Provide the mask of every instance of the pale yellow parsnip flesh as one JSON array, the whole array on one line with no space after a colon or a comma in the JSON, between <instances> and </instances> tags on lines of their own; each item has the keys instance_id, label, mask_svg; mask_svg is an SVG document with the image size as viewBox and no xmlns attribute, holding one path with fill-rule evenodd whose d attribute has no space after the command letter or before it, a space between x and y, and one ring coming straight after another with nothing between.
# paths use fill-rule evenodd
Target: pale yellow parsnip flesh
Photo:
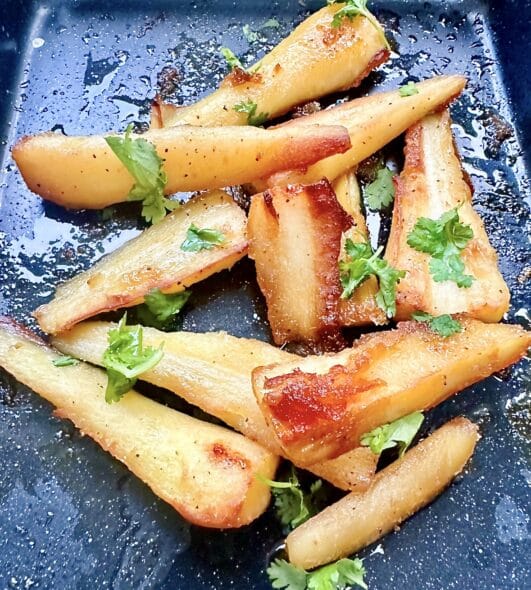
<instances>
[{"instance_id":1,"label":"pale yellow parsnip flesh","mask_svg":"<svg viewBox=\"0 0 531 590\"><path fill-rule=\"evenodd\" d=\"M341 289L339 281L338 260L342 233L350 226L350 219L340 206L329 183L323 181L309 186L294 185L286 188L273 189L253 197L248 220L249 255L255 262L258 282L267 303L268 317L276 344L281 345L290 342L301 342L317 350L337 350L342 344L337 308Z\"/></svg>"},{"instance_id":2,"label":"pale yellow parsnip flesh","mask_svg":"<svg viewBox=\"0 0 531 590\"><path fill-rule=\"evenodd\" d=\"M315 123L343 125L348 129L353 147L344 153L329 157L305 169L275 174L266 182L254 183L256 192L264 190L268 186L276 186L294 183L311 183L327 177L331 182L358 164L397 137L424 116L442 107L461 93L467 81L463 76L454 75L450 76L437 76L417 84L418 94L405 97L400 96L398 89L387 92L377 93L367 97L357 99L323 111L287 122L281 127L291 127Z\"/></svg>"},{"instance_id":3,"label":"pale yellow parsnip flesh","mask_svg":"<svg viewBox=\"0 0 531 590\"><path fill-rule=\"evenodd\" d=\"M299 358L266 343L251 339L237 338L225 333L195 333L185 332L163 333L152 328L144 328L144 344L157 348L164 342L164 357L154 368L142 375L142 380L166 388L224 422L275 453L281 453L281 449L272 430L268 427L258 406L252 390L251 373L255 367L280 362L288 362ZM334 460L311 466L309 470L344 490L365 489L370 483L376 468L376 456L366 448L354 450ZM107 332L115 325L105 322L85 322L54 338L53 343L61 351L95 364L101 364L103 353L107 346Z\"/></svg>"},{"instance_id":4,"label":"pale yellow parsnip flesh","mask_svg":"<svg viewBox=\"0 0 531 590\"><path fill-rule=\"evenodd\" d=\"M340 299L338 306L339 320L342 326L355 326L371 324L382 325L388 322L385 312L378 307L375 297L379 289L377 277L371 276L356 289L349 299ZM333 186L338 201L352 219L352 227L344 233L341 248L340 261L346 258L344 245L347 238L356 243L370 241L369 234L362 208L361 191L354 171L349 171L336 179Z\"/></svg>"},{"instance_id":5,"label":"pale yellow parsnip flesh","mask_svg":"<svg viewBox=\"0 0 531 590\"><path fill-rule=\"evenodd\" d=\"M463 313L486 322L499 322L509 307L510 294L507 286L498 268L496 251L491 246L481 219L472 206L472 191L462 169L453 139L449 112L445 111L426 117L407 132L405 153L406 157L405 168L396 183L396 193L391 232L385 256L391 265L406 271L406 276L397 287L397 319L408 319L413 311L421 310L436 315ZM435 219L457 206L460 221L472 227L473 237L468 243L461 256L465 264L465 273L473 276L474 280L469 288L461 288L453 281L435 282L429 270L430 255L415 250L407 244L408 236L420 217Z\"/></svg>"},{"instance_id":6,"label":"pale yellow parsnip flesh","mask_svg":"<svg viewBox=\"0 0 531 590\"><path fill-rule=\"evenodd\" d=\"M59 359L60 355L22 329L3 319L0 324L0 366L55 406L57 415L71 420L78 428L124 464L160 497L171 505L189 521L202 526L221 528L239 527L257 518L266 508L269 502L269 489L256 478L257 473L273 478L277 463L277 457L246 438L224 428L203 422L161 405L133 391L128 392L119 403L109 404L105 402L106 375L102 370L82 363L74 366L54 367L53 361Z\"/></svg>"},{"instance_id":7,"label":"pale yellow parsnip flesh","mask_svg":"<svg viewBox=\"0 0 531 590\"><path fill-rule=\"evenodd\" d=\"M168 178L164 190L165 194L221 188L251 182L279 171L308 165L332 154L343 152L351 146L348 133L344 127L313 126L309 128L268 130L255 127L204 127L180 126L169 128L152 130L138 136L153 144L163 162L163 169ZM13 157L28 187L42 197L65 207L97 209L127 200L135 181L133 177L107 144L104 136L76 137L50 133L22 138L12 149Z\"/></svg>"},{"instance_id":8,"label":"pale yellow parsnip flesh","mask_svg":"<svg viewBox=\"0 0 531 590\"><path fill-rule=\"evenodd\" d=\"M364 492L353 492L312 518L290 533L286 540L286 549L291 563L301 568L310 569L352 554L380 538L392 530L439 495L464 468L473 453L479 437L477 427L466 418L456 418L447 423L406 453L403 458L396 461L378 473L369 489Z\"/></svg>"},{"instance_id":9,"label":"pale yellow parsnip flesh","mask_svg":"<svg viewBox=\"0 0 531 590\"><path fill-rule=\"evenodd\" d=\"M102 258L91 268L59 286L51 302L38 308L34 314L43 330L48 333L57 333L84 319L102 312L138 304L152 289L159 289L165 292L177 292L221 270L229 268L247 253L246 216L229 195L221 191L213 191L194 198L167 216L159 223L149 228L114 252ZM191 224L219 231L224 235L224 242L216 247L195 252L185 252L180 247Z\"/></svg>"},{"instance_id":10,"label":"pale yellow parsnip flesh","mask_svg":"<svg viewBox=\"0 0 531 590\"><path fill-rule=\"evenodd\" d=\"M363 17L345 20L340 28L331 27L334 14L341 8L341 4L325 7L308 17L285 39L259 61L254 75L247 75L240 71L228 75L216 91L191 106L179 107L163 103L155 104L152 111L152 128L186 124L204 126L233 125L247 125L247 115L234 111L234 106L241 102L254 101L257 105L257 112L267 113L269 118L274 118L285 113L295 106L331 93L357 86L370 71L388 59L389 54L383 38L383 32ZM250 70L255 71L254 65Z\"/></svg>"},{"instance_id":11,"label":"pale yellow parsnip flesh","mask_svg":"<svg viewBox=\"0 0 531 590\"><path fill-rule=\"evenodd\" d=\"M268 424L273 427L284 452L300 464L317 462L335 457L359 445L363 434L415 411L427 410L459 391L516 362L524 356L531 342L531 333L516 325L486 324L470 319L460 318L463 331L444 339L419 322L401 322L397 329L363 336L350 348L335 355L307 357L301 360L257 369L253 372L253 389Z\"/></svg>"}]
</instances>

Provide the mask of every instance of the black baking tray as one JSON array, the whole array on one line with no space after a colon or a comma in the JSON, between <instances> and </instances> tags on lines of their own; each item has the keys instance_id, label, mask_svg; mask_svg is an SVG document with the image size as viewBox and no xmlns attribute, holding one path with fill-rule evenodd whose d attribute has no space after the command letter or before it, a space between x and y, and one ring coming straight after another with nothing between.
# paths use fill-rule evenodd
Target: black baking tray
<instances>
[{"instance_id":1,"label":"black baking tray","mask_svg":"<svg viewBox=\"0 0 531 590\"><path fill-rule=\"evenodd\" d=\"M0 154L2 158L0 190L0 311L34 327L30 312L51 297L55 286L139 232L138 209L131 205L120 206L109 221L96 212L71 212L43 202L26 189L11 160L10 147L21 135L53 129L72 134L104 132L146 122L161 70L175 67L180 81L172 100L181 105L214 89L226 70L218 52L219 45L229 46L248 63L270 48L322 2L290 2L125 0L12 0L0 3ZM268 589L264 568L283 535L270 511L250 527L227 533L191 527L122 466L66 422L53 417L50 405L0 371L0 588L55 588ZM529 230L529 177L525 171L531 157L531 102L529 98L531 71L531 1L495 2L466 0L451 2L381 1L372 4L400 56L372 74L352 97L440 73L465 73L470 80L466 91L452 109L456 139L476 190L475 203L500 258L500 266L514 297L507 320L528 326ZM526 360L513 369L470 388L431 412L424 432L461 413L480 423L483 436L471 465L449 490L396 531L362 552L371 589L531 589L530 537L531 434L529 385ZM183 329L198 331L225 330L236 335L269 339L263 304L249 262L243 261L230 273L223 273L197 286L183 319ZM249 44L241 31L245 23L260 31L260 42ZM156 393L165 403L178 404L175 397ZM258 28L274 16L279 27ZM372 218L372 228L387 225Z\"/></svg>"}]
</instances>

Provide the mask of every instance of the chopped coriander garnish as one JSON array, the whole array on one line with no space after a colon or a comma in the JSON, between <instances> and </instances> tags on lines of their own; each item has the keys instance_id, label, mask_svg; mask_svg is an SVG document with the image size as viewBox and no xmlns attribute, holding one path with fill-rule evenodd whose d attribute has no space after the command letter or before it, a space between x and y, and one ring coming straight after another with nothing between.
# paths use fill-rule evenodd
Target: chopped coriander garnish
<instances>
[{"instance_id":1,"label":"chopped coriander garnish","mask_svg":"<svg viewBox=\"0 0 531 590\"><path fill-rule=\"evenodd\" d=\"M377 171L375 179L364 188L363 194L368 207L375 212L389 206L393 202L395 191L393 181L394 176L391 170L384 166Z\"/></svg>"},{"instance_id":2,"label":"chopped coriander garnish","mask_svg":"<svg viewBox=\"0 0 531 590\"><path fill-rule=\"evenodd\" d=\"M134 385L139 375L153 368L163 358L162 346L157 349L143 347L143 329L141 325L131 326L126 326L127 314L124 314L117 327L109 330L108 335L108 346L103 355L103 365L107 370L108 381L105 396L106 403L118 402Z\"/></svg>"},{"instance_id":3,"label":"chopped coriander garnish","mask_svg":"<svg viewBox=\"0 0 531 590\"><path fill-rule=\"evenodd\" d=\"M79 364L79 360L73 357L66 355L53 360L52 363L55 367L62 367L73 366Z\"/></svg>"},{"instance_id":4,"label":"chopped coriander garnish","mask_svg":"<svg viewBox=\"0 0 531 590\"><path fill-rule=\"evenodd\" d=\"M267 121L269 114L262 112L258 114L257 113L258 106L257 103L250 100L237 103L233 108L237 112L247 114L247 121L248 125L257 126L261 126Z\"/></svg>"},{"instance_id":5,"label":"chopped coriander garnish","mask_svg":"<svg viewBox=\"0 0 531 590\"><path fill-rule=\"evenodd\" d=\"M270 18L261 26L262 30L264 28L273 28L278 29L280 26L280 22L275 18Z\"/></svg>"},{"instance_id":6,"label":"chopped coriander garnish","mask_svg":"<svg viewBox=\"0 0 531 590\"><path fill-rule=\"evenodd\" d=\"M454 319L451 315L447 314L438 316L434 316L428 313L420 311L412 313L412 317L415 321L427 323L432 331L445 338L462 331L462 325L459 321Z\"/></svg>"},{"instance_id":7,"label":"chopped coriander garnish","mask_svg":"<svg viewBox=\"0 0 531 590\"><path fill-rule=\"evenodd\" d=\"M414 82L410 81L405 85L399 88L399 95L402 97L408 97L414 95L419 94L419 91L417 86Z\"/></svg>"},{"instance_id":8,"label":"chopped coriander garnish","mask_svg":"<svg viewBox=\"0 0 531 590\"><path fill-rule=\"evenodd\" d=\"M244 69L243 65L236 55L235 55L233 51L226 47L221 47L220 52L225 59L229 68L231 71L237 68Z\"/></svg>"},{"instance_id":9,"label":"chopped coriander garnish","mask_svg":"<svg viewBox=\"0 0 531 590\"><path fill-rule=\"evenodd\" d=\"M167 211L171 211L180 205L176 202L168 199L164 196L164 191L167 181L167 177L163 169L163 160L159 157L153 144L142 138L131 139L132 125L128 125L124 137L110 136L105 138L108 145L134 178L135 183L127 196L130 201L142 201L142 215L148 222L157 223L165 217Z\"/></svg>"},{"instance_id":10,"label":"chopped coriander garnish","mask_svg":"<svg viewBox=\"0 0 531 590\"><path fill-rule=\"evenodd\" d=\"M158 289L154 289L145 296L144 303L140 305L136 308L136 317L143 325L153 327L162 330L168 327L187 302L191 294L190 290L171 294L165 294Z\"/></svg>"},{"instance_id":11,"label":"chopped coriander garnish","mask_svg":"<svg viewBox=\"0 0 531 590\"><path fill-rule=\"evenodd\" d=\"M258 41L259 37L257 32L253 31L250 26L247 24L242 27L242 31L248 43L253 43L257 41Z\"/></svg>"},{"instance_id":12,"label":"chopped coriander garnish","mask_svg":"<svg viewBox=\"0 0 531 590\"><path fill-rule=\"evenodd\" d=\"M312 483L308 493L303 491L295 470L292 466L291 474L287 481L273 481L260 476L259 479L264 483L271 487L275 502L276 513L279 520L283 525L293 529L300 525L318 512L319 508L319 493L322 488L322 480L319 479Z\"/></svg>"},{"instance_id":13,"label":"chopped coriander garnish","mask_svg":"<svg viewBox=\"0 0 531 590\"><path fill-rule=\"evenodd\" d=\"M424 415L420 412L415 412L406 416L387 424L378 427L370 432L363 435L361 439L361 444L370 448L374 454L379 455L384 450L398 446L400 456L402 456L410 445L417 433L424 420Z\"/></svg>"},{"instance_id":14,"label":"chopped coriander garnish","mask_svg":"<svg viewBox=\"0 0 531 590\"><path fill-rule=\"evenodd\" d=\"M376 296L376 301L378 305L386 314L390 318L396 314L396 287L401 278L405 277L405 272L391 267L388 262L380 257L383 247L374 252L368 242L354 243L350 238L345 241L345 250L348 258L339 262L340 278L343 289L342 298L346 299L351 297L355 289L371 276L376 276L379 283L379 290Z\"/></svg>"},{"instance_id":15,"label":"chopped coriander garnish","mask_svg":"<svg viewBox=\"0 0 531 590\"><path fill-rule=\"evenodd\" d=\"M384 32L378 21L367 7L368 0L345 0L327 0L328 5L332 5L338 3L344 3L343 7L335 13L332 22L332 27L336 28L341 26L345 18L352 19L357 16L364 16L377 30L381 36L386 48L390 50L390 47Z\"/></svg>"},{"instance_id":16,"label":"chopped coriander garnish","mask_svg":"<svg viewBox=\"0 0 531 590\"><path fill-rule=\"evenodd\" d=\"M363 565L363 560L357 558L353 559L344 558L310 572L297 567L282 559L275 559L268 568L267 572L273 588L277 589L294 590L342 590L348 587L355 585L367 590L367 586L364 580L366 571Z\"/></svg>"},{"instance_id":17,"label":"chopped coriander garnish","mask_svg":"<svg viewBox=\"0 0 531 590\"><path fill-rule=\"evenodd\" d=\"M197 252L203 250L209 250L224 243L226 239L223 233L215 229L203 228L198 228L195 224L191 224L187 231L186 238L181 244L180 249L187 252Z\"/></svg>"},{"instance_id":18,"label":"chopped coriander garnish","mask_svg":"<svg viewBox=\"0 0 531 590\"><path fill-rule=\"evenodd\" d=\"M442 282L447 280L454 281L460 288L469 288L475 278L471 275L464 274L465 266L460 254L473 237L473 232L471 226L460 222L457 207L445 213L438 219L433 219L422 217L418 219L412 231L408 234L407 241L408 245L418 251L432 255L428 268L435 282Z\"/></svg>"}]
</instances>

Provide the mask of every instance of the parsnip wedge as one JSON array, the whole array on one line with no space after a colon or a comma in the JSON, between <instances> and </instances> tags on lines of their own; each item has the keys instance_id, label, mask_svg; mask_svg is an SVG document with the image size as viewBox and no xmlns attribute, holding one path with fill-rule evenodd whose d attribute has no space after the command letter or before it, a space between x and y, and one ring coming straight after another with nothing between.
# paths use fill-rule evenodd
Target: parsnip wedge
<instances>
[{"instance_id":1,"label":"parsnip wedge","mask_svg":"<svg viewBox=\"0 0 531 590\"><path fill-rule=\"evenodd\" d=\"M249 240L249 256L255 260L258 282L267 302L268 316L275 343L279 345L292 341L306 343L319 350L337 350L344 346L338 316L338 305L341 289L338 264L342 235L351 225L352 221L339 204L331 186L326 180L309 186L296 185L285 188L276 188L254 196L250 207L247 233Z\"/></svg>"},{"instance_id":2,"label":"parsnip wedge","mask_svg":"<svg viewBox=\"0 0 531 590\"><path fill-rule=\"evenodd\" d=\"M317 126L280 129L270 131L255 127L224 127L202 128L190 126L179 126L170 128L149 131L140 137L154 144L159 155L164 161L163 167L167 177L165 194L218 188L246 183L272 174L277 171L306 166L332 154L344 152L350 147L349 135L344 127ZM129 192L135 183L133 177L107 144L103 136L70 137L53 133L45 133L21 139L13 148L13 157L28 187L45 199L67 207L96 209L127 200Z\"/></svg>"},{"instance_id":3,"label":"parsnip wedge","mask_svg":"<svg viewBox=\"0 0 531 590\"><path fill-rule=\"evenodd\" d=\"M286 540L286 547L290 562L301 568L310 569L354 553L385 535L438 496L464 468L474 451L479 436L477 427L466 418L456 418L445 424L399 459L377 474L372 485L367 491L351 493L312 518L289 534Z\"/></svg>"},{"instance_id":4,"label":"parsnip wedge","mask_svg":"<svg viewBox=\"0 0 531 590\"><path fill-rule=\"evenodd\" d=\"M34 314L44 332L55 334L84 319L102 312L138 304L142 302L145 295L156 288L166 292L179 291L221 270L229 268L247 253L247 240L245 235L246 219L245 214L227 194L221 191L214 191L193 199L167 216L159 223L146 229L142 234L99 261L90 269L76 276L59 287L51 302L38 308ZM220 230L225 240L220 246L195 252L185 252L180 247L192 222L198 227Z\"/></svg>"},{"instance_id":5,"label":"parsnip wedge","mask_svg":"<svg viewBox=\"0 0 531 590\"><path fill-rule=\"evenodd\" d=\"M408 319L412 312L420 310L435 315L462 313L486 322L499 322L509 307L510 295L509 290L497 266L497 254L490 244L481 219L472 206L472 193L470 185L463 173L452 135L450 114L447 110L427 117L408 130L406 137L405 168L396 182L396 192L391 231L385 256L391 265L407 271L406 277L399 284L397 290L397 319ZM420 217L435 219L458 206L459 220L472 228L473 236L462 253L466 273L473 276L474 280L469 288L460 288L452 281L435 282L429 270L430 255L415 250L407 244L408 235Z\"/></svg>"},{"instance_id":6,"label":"parsnip wedge","mask_svg":"<svg viewBox=\"0 0 531 590\"><path fill-rule=\"evenodd\" d=\"M269 186L276 186L294 183L312 183L324 178L333 181L384 146L426 115L445 105L461 93L467 80L461 76L438 76L417 84L418 94L402 97L397 90L375 94L367 97L357 99L323 111L287 122L280 127L292 127L317 123L323 125L333 124L345 126L349 131L353 147L341 155L331 156L304 170L277 173L266 182L254 183L255 192L262 191Z\"/></svg>"},{"instance_id":7,"label":"parsnip wedge","mask_svg":"<svg viewBox=\"0 0 531 590\"><path fill-rule=\"evenodd\" d=\"M235 111L234 106L240 102L253 101L258 105L258 112L266 112L270 119L281 115L298 105L331 93L357 86L376 67L388 59L389 53L384 42L383 31L376 28L364 17L345 19L341 28L331 27L333 16L343 5L337 4L323 8L307 18L285 39L250 69L251 74L238 69L229 74L215 92L191 106L182 107L156 102L152 110L151 128L183 124L206 126L247 125L247 116Z\"/></svg>"},{"instance_id":8,"label":"parsnip wedge","mask_svg":"<svg viewBox=\"0 0 531 590\"><path fill-rule=\"evenodd\" d=\"M277 454L282 452L274 433L267 425L254 397L251 381L251 373L255 367L278 362L286 363L300 358L265 343L251 339L237 338L224 333L208 333L204 334L184 332L164 333L151 328L144 328L144 345L157 348L164 342L164 357L154 368L142 375L141 379L171 391L249 437ZM343 490L364 489L369 485L376 468L376 457L368 448L358 448L333 460L310 466L310 470ZM106 322L85 322L54 338L52 343L61 351L94 364L101 364L103 353L107 346L107 332L114 325Z\"/></svg>"},{"instance_id":9,"label":"parsnip wedge","mask_svg":"<svg viewBox=\"0 0 531 590\"><path fill-rule=\"evenodd\" d=\"M278 458L255 443L238 434L221 427L197 420L153 401L133 391L128 392L120 402L110 405L105 402L104 395L107 375L99 369L82 363L75 366L55 367L52 362L61 356L30 334L4 318L0 322L0 366L55 406L57 416L68 419L124 464L160 497L171 505L190 522L206 527L229 528L242 526L257 518L268 506L270 489L257 479L257 474L274 476Z\"/></svg>"},{"instance_id":10,"label":"parsnip wedge","mask_svg":"<svg viewBox=\"0 0 531 590\"><path fill-rule=\"evenodd\" d=\"M416 411L429 409L464 388L518 361L526 352L531 343L531 333L516 325L490 324L462 318L462 332L443 338L430 330L426 325L416 322L403 322L394 330L362 336L352 348L335 355L307 358L294 362L255 369L253 373L253 388L266 420L274 429L285 453L301 464L330 459L359 445L362 435L381 425Z\"/></svg>"},{"instance_id":11,"label":"parsnip wedge","mask_svg":"<svg viewBox=\"0 0 531 590\"><path fill-rule=\"evenodd\" d=\"M375 297L379 289L378 281L375 276L371 276L357 288L349 299L339 299L338 306L339 323L343 326L358 326L370 324L382 325L388 322L385 312L377 305ZM344 243L347 238L356 243L369 241L369 234L364 216L362 212L361 193L354 171L349 171L336 179L333 186L338 202L352 219L352 227L344 232L341 245L340 260L345 258Z\"/></svg>"}]
</instances>

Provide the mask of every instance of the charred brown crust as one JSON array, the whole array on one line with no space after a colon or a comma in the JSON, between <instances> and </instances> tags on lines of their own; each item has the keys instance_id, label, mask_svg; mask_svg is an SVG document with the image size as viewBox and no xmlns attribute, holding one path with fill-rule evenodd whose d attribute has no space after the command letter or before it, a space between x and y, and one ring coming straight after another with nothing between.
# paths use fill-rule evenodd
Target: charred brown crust
<instances>
[{"instance_id":1,"label":"charred brown crust","mask_svg":"<svg viewBox=\"0 0 531 590\"><path fill-rule=\"evenodd\" d=\"M262 75L258 72L253 73L238 67L236 67L226 76L221 85L226 85L230 86L235 87L245 84L260 84L262 81Z\"/></svg>"},{"instance_id":2,"label":"charred brown crust","mask_svg":"<svg viewBox=\"0 0 531 590\"><path fill-rule=\"evenodd\" d=\"M375 69L384 63L389 59L390 55L390 51L387 49L381 49L373 56L369 62L366 67L361 73L349 86L342 89L342 90L346 90L358 87L369 74Z\"/></svg>"}]
</instances>

